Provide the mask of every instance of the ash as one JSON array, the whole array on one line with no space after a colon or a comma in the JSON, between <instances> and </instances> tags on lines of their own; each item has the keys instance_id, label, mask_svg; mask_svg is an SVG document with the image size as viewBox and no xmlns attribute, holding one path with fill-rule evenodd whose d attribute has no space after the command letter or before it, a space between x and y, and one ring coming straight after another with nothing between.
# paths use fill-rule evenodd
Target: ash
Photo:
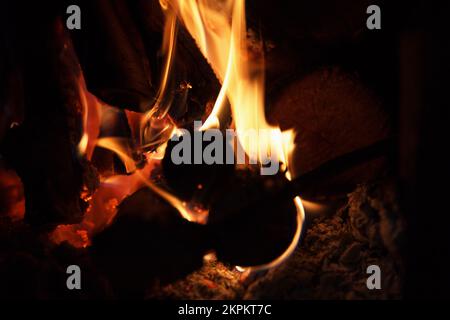
<instances>
[{"instance_id":1,"label":"ash","mask_svg":"<svg viewBox=\"0 0 450 320\"><path fill-rule=\"evenodd\" d=\"M353 300L364 299L400 299L402 295L402 278L404 268L401 251L404 240L405 223L400 212L395 184L385 181L377 183L360 185L351 193L346 196L345 204L329 215L313 218L306 222L306 231L296 251L287 261L278 267L263 273L248 274L237 271L234 267L224 265L216 260L205 262L203 268L193 273L186 278L170 285L153 289L148 298L169 299L345 299ZM366 271L369 265L378 265L381 269L381 290L369 290L365 284L369 275Z\"/></svg>"}]
</instances>

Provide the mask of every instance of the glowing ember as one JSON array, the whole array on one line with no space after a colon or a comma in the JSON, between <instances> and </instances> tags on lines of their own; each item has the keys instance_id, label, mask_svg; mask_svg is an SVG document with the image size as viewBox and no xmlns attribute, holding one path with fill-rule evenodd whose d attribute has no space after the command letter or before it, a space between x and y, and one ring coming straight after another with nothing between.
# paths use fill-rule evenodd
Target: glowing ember
<instances>
[{"instance_id":1,"label":"glowing ember","mask_svg":"<svg viewBox=\"0 0 450 320\"><path fill-rule=\"evenodd\" d=\"M2 196L0 199L0 216L4 215L9 217L12 221L18 221L24 219L25 209L25 202L23 186L21 180L18 176L14 171L5 169L0 166L0 193Z\"/></svg>"}]
</instances>

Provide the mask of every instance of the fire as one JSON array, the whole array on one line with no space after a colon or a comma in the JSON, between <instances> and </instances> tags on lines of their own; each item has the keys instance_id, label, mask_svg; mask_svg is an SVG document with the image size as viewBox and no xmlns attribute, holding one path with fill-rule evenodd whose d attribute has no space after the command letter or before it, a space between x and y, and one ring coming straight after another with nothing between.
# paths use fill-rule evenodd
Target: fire
<instances>
[{"instance_id":1,"label":"fire","mask_svg":"<svg viewBox=\"0 0 450 320\"><path fill-rule=\"evenodd\" d=\"M245 0L211 1L178 0L164 1L163 7L174 10L196 42L200 50L210 64L218 79L223 83L212 112L201 129L204 130L219 126L219 119L228 100L231 106L234 123L239 139L240 144L252 160L256 160L260 163L267 163L269 156L273 161L277 160L287 165L288 157L294 146L294 135L292 131L281 132L279 128L271 126L266 122L264 104L264 62L262 57L255 59L249 54L245 16ZM245 133L253 130L259 133L257 148L245 137ZM267 155L269 145L275 154Z\"/></svg>"},{"instance_id":2,"label":"fire","mask_svg":"<svg viewBox=\"0 0 450 320\"><path fill-rule=\"evenodd\" d=\"M266 122L264 95L264 63L263 54L252 54L249 49L245 16L245 0L159 0L166 17L163 40L164 65L161 76L160 86L154 104L147 113L141 114L127 111L126 115L137 144L138 153L145 154L145 166L139 168L127 149L128 144L119 137L99 137L99 129L102 119L102 103L87 91L84 80L80 79L80 96L84 110L83 135L79 145L79 153L91 159L95 147L105 148L117 154L131 174L104 177L98 189L89 200L89 208L81 225L59 226L51 236L56 243L66 240L76 246L83 247L88 246L91 235L99 231L111 222L117 211L117 206L126 197L145 186L151 189L178 210L181 216L187 220L199 223L206 223L208 212L186 203L151 181L150 176L155 167L159 166L169 139L179 130L167 114L172 102L168 89L176 46L178 20L182 23L190 34L222 84L213 108L200 130L220 128L220 121L228 104L231 108L234 128L240 145L251 163L258 163L262 165L275 161L281 164L287 178L291 179L289 168L289 158L294 148L294 134L292 130L282 131ZM279 258L263 266L252 266L251 270L274 267L286 259L295 249L299 241L304 217L304 210L300 197L295 197L294 202L297 209L297 229L290 245ZM248 139L248 131L257 132L256 138Z\"/></svg>"},{"instance_id":3,"label":"fire","mask_svg":"<svg viewBox=\"0 0 450 320\"><path fill-rule=\"evenodd\" d=\"M258 59L250 55L248 43L244 0L226 0L222 1L202 0L160 0L162 7L168 12L175 11L177 15L196 42L198 47L211 66L222 85L212 111L200 130L204 130L220 127L220 116L224 111L227 101L230 104L234 123L239 142L249 158L249 162L264 164L270 161L279 161L286 170L286 176L290 181L291 175L288 169L288 160L294 148L294 132L290 130L282 132L280 128L269 125L265 118L264 95L264 62L263 55ZM294 201L297 209L297 230L290 246L278 259L266 265L252 268L257 269L274 267L288 257L294 250L300 238L301 230L304 219L304 210L300 197L295 197ZM250 130L258 133L256 144L245 136Z\"/></svg>"},{"instance_id":4,"label":"fire","mask_svg":"<svg viewBox=\"0 0 450 320\"><path fill-rule=\"evenodd\" d=\"M81 156L86 156L86 158L90 160L92 156L95 146L96 140L99 134L100 121L101 113L101 104L95 96L88 92L85 81L83 76L81 75L78 80L78 90L82 107L83 117L83 134L78 146L78 151Z\"/></svg>"}]
</instances>

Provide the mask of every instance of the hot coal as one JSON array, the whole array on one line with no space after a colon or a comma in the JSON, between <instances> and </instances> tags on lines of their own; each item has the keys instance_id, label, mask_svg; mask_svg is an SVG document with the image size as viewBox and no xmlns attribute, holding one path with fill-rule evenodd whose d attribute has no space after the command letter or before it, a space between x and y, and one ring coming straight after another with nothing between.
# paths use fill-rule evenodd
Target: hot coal
<instances>
[{"instance_id":1,"label":"hot coal","mask_svg":"<svg viewBox=\"0 0 450 320\"><path fill-rule=\"evenodd\" d=\"M173 281L199 268L202 264L202 257L209 248L205 233L204 226L191 223L183 219L175 209L148 189L141 189L123 201L120 206L118 212L111 225L93 238L91 250L93 258L108 277L117 295L124 297L133 297L140 296L158 280L162 283Z\"/></svg>"},{"instance_id":2,"label":"hot coal","mask_svg":"<svg viewBox=\"0 0 450 320\"><path fill-rule=\"evenodd\" d=\"M219 260L241 266L255 266L271 262L285 252L292 241L297 227L297 213L293 198L285 189L288 182L282 173L274 176L260 176L258 170L256 173L240 172L235 176L227 191L211 205L208 223L211 233L215 238L214 246Z\"/></svg>"}]
</instances>

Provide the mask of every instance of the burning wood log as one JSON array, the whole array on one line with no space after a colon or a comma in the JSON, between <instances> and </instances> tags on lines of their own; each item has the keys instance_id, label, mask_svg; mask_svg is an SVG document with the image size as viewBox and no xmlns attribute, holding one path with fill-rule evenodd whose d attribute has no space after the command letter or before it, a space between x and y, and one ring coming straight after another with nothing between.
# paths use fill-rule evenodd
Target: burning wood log
<instances>
[{"instance_id":1,"label":"burning wood log","mask_svg":"<svg viewBox=\"0 0 450 320\"><path fill-rule=\"evenodd\" d=\"M218 199L211 206L208 224L215 241L214 246L219 260L236 265L245 266L256 266L269 263L283 254L293 240L297 225L297 213L292 196L285 192L282 192L287 182L286 178L281 173L275 176L260 176L258 170L256 173L242 172L236 175L228 190Z\"/></svg>"},{"instance_id":2,"label":"burning wood log","mask_svg":"<svg viewBox=\"0 0 450 320\"><path fill-rule=\"evenodd\" d=\"M122 0L116 1L98 0L96 1L80 1L83 11L83 26L81 30L75 30L71 32L77 53L80 60L86 81L88 90L107 103L111 105L138 111L148 110L153 101L155 93L151 81L150 66L145 53L141 37L130 14L127 3ZM151 60L155 57L156 51L154 51Z\"/></svg>"},{"instance_id":3,"label":"burning wood log","mask_svg":"<svg viewBox=\"0 0 450 320\"><path fill-rule=\"evenodd\" d=\"M135 139L132 135L131 129L125 111L120 109L105 105L102 108L102 119L98 139L107 138L112 138L118 140L123 146L123 151L126 153L127 157L134 160L136 164L132 166L127 162L122 161L115 152L101 148L96 148L93 153L92 162L99 171L103 177L116 174L130 174L135 170L136 166L142 164L143 156L136 147L136 143Z\"/></svg>"},{"instance_id":4,"label":"burning wood log","mask_svg":"<svg viewBox=\"0 0 450 320\"><path fill-rule=\"evenodd\" d=\"M174 100L170 112L171 116L176 120L179 126L188 126L195 119L201 118L204 114L206 105L218 95L221 85L209 64L199 50L194 40L183 26L180 23L177 30L176 49L168 85L169 89L169 96ZM128 4L141 34L152 69L156 74L160 74L163 67L160 56L158 60L156 53L160 51L165 18L158 0L139 0ZM184 103L176 102L176 100L186 101Z\"/></svg>"},{"instance_id":5,"label":"burning wood log","mask_svg":"<svg viewBox=\"0 0 450 320\"><path fill-rule=\"evenodd\" d=\"M209 248L210 244L206 237L204 226L191 223L183 219L176 210L148 189L142 189L123 201L113 222L108 228L94 237L90 251L94 259L109 278L118 296L129 297L141 296L157 281L168 283L197 269L201 266L203 256Z\"/></svg>"},{"instance_id":6,"label":"burning wood log","mask_svg":"<svg viewBox=\"0 0 450 320\"><path fill-rule=\"evenodd\" d=\"M316 71L299 80L293 82L281 91L273 100L269 113L269 119L280 125L282 129L293 128L297 133L295 142L296 147L290 164L294 177L315 169L327 161L349 152L372 144L389 136L390 132L391 121L381 101L368 89L362 84L361 80L344 72L337 68ZM351 188L356 184L372 179L382 173L386 167L386 162L380 159L355 168L340 176L334 176L320 192L340 190Z\"/></svg>"},{"instance_id":7,"label":"burning wood log","mask_svg":"<svg viewBox=\"0 0 450 320\"><path fill-rule=\"evenodd\" d=\"M17 38L9 43L23 71L23 84L25 117L22 125L9 130L2 146L2 152L9 163L13 165L23 182L26 200L26 208L25 221L33 225L50 227L60 223L75 223L80 221L83 215L80 206L80 194L83 182L83 166L77 157L76 149L81 137L81 104L79 100L77 62L64 35L63 23L58 19L58 6L41 7L40 4L32 5L27 4L29 10L22 12L21 3L9 3L9 19L15 20L11 25L16 27Z\"/></svg>"},{"instance_id":8,"label":"burning wood log","mask_svg":"<svg viewBox=\"0 0 450 320\"><path fill-rule=\"evenodd\" d=\"M215 240L214 245L219 259L237 265L252 266L266 264L283 254L291 242L298 226L296 218L297 214L293 199L298 195L303 196L311 188L324 185L330 177L338 175L360 165L390 154L393 147L392 141L385 140L330 160L316 169L301 176L292 181L288 181L282 173L272 176L265 176L237 173L229 185L229 189L211 205L208 223Z\"/></svg>"},{"instance_id":9,"label":"burning wood log","mask_svg":"<svg viewBox=\"0 0 450 320\"><path fill-rule=\"evenodd\" d=\"M315 169L301 175L289 183L292 194L311 194L311 190L314 195L315 188L322 187L332 178L341 175L347 171L350 171L378 159L393 156L395 148L395 144L393 140L385 139L368 146L358 149L325 162Z\"/></svg>"},{"instance_id":10,"label":"burning wood log","mask_svg":"<svg viewBox=\"0 0 450 320\"><path fill-rule=\"evenodd\" d=\"M162 160L163 173L169 187L173 189L178 196L187 201L192 201L207 205L215 198L225 192L224 188L229 185L229 177L233 175L234 169L234 164L207 164L202 160L201 164L195 164L195 152L198 152L195 147L198 142L192 141L195 137L193 125L188 129L190 142L189 145L190 150L189 163L174 164L172 157L172 151L175 146L183 143L184 136L180 137L181 142L175 141L171 139L168 143L163 161ZM223 154L226 154L226 142L225 135L222 135L223 139ZM209 145L203 141L200 156L203 156L204 149ZM202 137L204 133L199 131L198 134Z\"/></svg>"}]
</instances>

